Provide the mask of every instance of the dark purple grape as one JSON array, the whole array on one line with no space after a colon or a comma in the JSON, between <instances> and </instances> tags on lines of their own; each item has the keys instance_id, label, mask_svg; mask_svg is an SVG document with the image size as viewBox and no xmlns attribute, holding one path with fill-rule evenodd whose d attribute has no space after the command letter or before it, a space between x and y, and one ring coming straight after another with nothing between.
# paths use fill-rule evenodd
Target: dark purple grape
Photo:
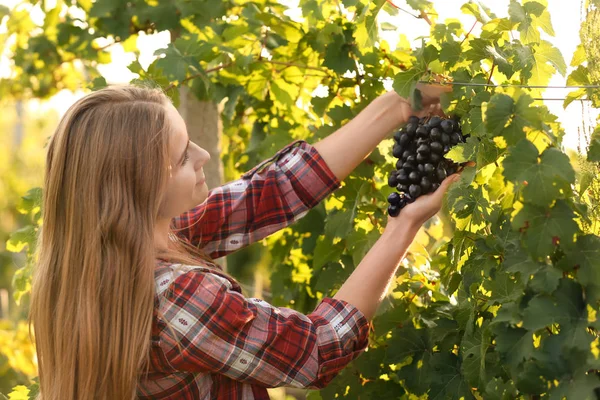
<instances>
[{"instance_id":1,"label":"dark purple grape","mask_svg":"<svg viewBox=\"0 0 600 400\"><path fill-rule=\"evenodd\" d=\"M427 155L423 153L418 153L416 159L417 162L422 163L428 162L430 159L430 155Z\"/></svg>"},{"instance_id":2,"label":"dark purple grape","mask_svg":"<svg viewBox=\"0 0 600 400\"><path fill-rule=\"evenodd\" d=\"M431 150L429 146L425 144L421 144L417 149L417 153L429 154Z\"/></svg>"},{"instance_id":3,"label":"dark purple grape","mask_svg":"<svg viewBox=\"0 0 600 400\"><path fill-rule=\"evenodd\" d=\"M416 132L418 125L413 123L408 123L405 128L407 134L412 137Z\"/></svg>"},{"instance_id":4,"label":"dark purple grape","mask_svg":"<svg viewBox=\"0 0 600 400\"><path fill-rule=\"evenodd\" d=\"M401 198L399 194L395 192L394 192L390 194L387 199L388 203L395 205L399 205L398 204Z\"/></svg>"},{"instance_id":5,"label":"dark purple grape","mask_svg":"<svg viewBox=\"0 0 600 400\"><path fill-rule=\"evenodd\" d=\"M425 169L424 164L421 163L417 165L417 169L422 175L425 171Z\"/></svg>"},{"instance_id":6,"label":"dark purple grape","mask_svg":"<svg viewBox=\"0 0 600 400\"><path fill-rule=\"evenodd\" d=\"M397 181L399 184L403 184L405 185L410 183L410 180L408 176L404 170L400 170L397 175Z\"/></svg>"},{"instance_id":7,"label":"dark purple grape","mask_svg":"<svg viewBox=\"0 0 600 400\"><path fill-rule=\"evenodd\" d=\"M409 150L405 150L402 155L402 160L406 161L408 157L412 155L412 152Z\"/></svg>"},{"instance_id":8,"label":"dark purple grape","mask_svg":"<svg viewBox=\"0 0 600 400\"><path fill-rule=\"evenodd\" d=\"M443 153L445 154L449 152L451 148L449 145L445 145L443 148Z\"/></svg>"},{"instance_id":9,"label":"dark purple grape","mask_svg":"<svg viewBox=\"0 0 600 400\"><path fill-rule=\"evenodd\" d=\"M399 183L396 187L397 190L402 193L408 193L409 187L408 185L400 184Z\"/></svg>"},{"instance_id":10,"label":"dark purple grape","mask_svg":"<svg viewBox=\"0 0 600 400\"><path fill-rule=\"evenodd\" d=\"M412 117L409 117L408 122L410 124L414 124L416 126L418 125L420 121L418 117L414 116L410 116Z\"/></svg>"},{"instance_id":11,"label":"dark purple grape","mask_svg":"<svg viewBox=\"0 0 600 400\"><path fill-rule=\"evenodd\" d=\"M401 159L398 159L396 162L396 169L398 169L402 168L403 162Z\"/></svg>"},{"instance_id":12,"label":"dark purple grape","mask_svg":"<svg viewBox=\"0 0 600 400\"><path fill-rule=\"evenodd\" d=\"M458 143L462 142L462 138L460 134L457 132L453 132L450 138L450 142L454 145L458 144Z\"/></svg>"},{"instance_id":13,"label":"dark purple grape","mask_svg":"<svg viewBox=\"0 0 600 400\"><path fill-rule=\"evenodd\" d=\"M442 133L438 128L433 128L430 133L430 137L432 141L438 141L441 139Z\"/></svg>"},{"instance_id":14,"label":"dark purple grape","mask_svg":"<svg viewBox=\"0 0 600 400\"><path fill-rule=\"evenodd\" d=\"M414 182L415 183L419 182L421 178L421 173L420 175L418 171L412 171L408 176L410 182Z\"/></svg>"},{"instance_id":15,"label":"dark purple grape","mask_svg":"<svg viewBox=\"0 0 600 400\"><path fill-rule=\"evenodd\" d=\"M454 124L452 120L445 120L441 122L441 127L442 129L445 133L450 134L453 132L454 128Z\"/></svg>"},{"instance_id":16,"label":"dark purple grape","mask_svg":"<svg viewBox=\"0 0 600 400\"><path fill-rule=\"evenodd\" d=\"M405 161L415 163L417 160L415 156L411 154Z\"/></svg>"},{"instance_id":17,"label":"dark purple grape","mask_svg":"<svg viewBox=\"0 0 600 400\"><path fill-rule=\"evenodd\" d=\"M398 144L402 146L404 146L410 142L410 138L407 133L403 133L400 137L398 141Z\"/></svg>"},{"instance_id":18,"label":"dark purple grape","mask_svg":"<svg viewBox=\"0 0 600 400\"><path fill-rule=\"evenodd\" d=\"M450 175L456 173L458 169L456 165L453 164L447 168L447 172L449 176Z\"/></svg>"},{"instance_id":19,"label":"dark purple grape","mask_svg":"<svg viewBox=\"0 0 600 400\"><path fill-rule=\"evenodd\" d=\"M395 173L391 173L388 177L388 185L391 187L395 187L398 185L398 181L397 177Z\"/></svg>"},{"instance_id":20,"label":"dark purple grape","mask_svg":"<svg viewBox=\"0 0 600 400\"><path fill-rule=\"evenodd\" d=\"M398 142L399 141L401 136L404 132L401 130L399 130L395 132L393 137L396 142Z\"/></svg>"},{"instance_id":21,"label":"dark purple grape","mask_svg":"<svg viewBox=\"0 0 600 400\"><path fill-rule=\"evenodd\" d=\"M425 177L422 177L420 184L422 191L425 194L430 192L432 185L432 183L429 178Z\"/></svg>"},{"instance_id":22,"label":"dark purple grape","mask_svg":"<svg viewBox=\"0 0 600 400\"><path fill-rule=\"evenodd\" d=\"M416 199L417 198L421 195L422 191L421 187L419 185L413 184L409 186L409 192L410 196Z\"/></svg>"},{"instance_id":23,"label":"dark purple grape","mask_svg":"<svg viewBox=\"0 0 600 400\"><path fill-rule=\"evenodd\" d=\"M430 153L430 160L433 165L437 164L442 160L442 156L436 153L432 153L431 155Z\"/></svg>"},{"instance_id":24,"label":"dark purple grape","mask_svg":"<svg viewBox=\"0 0 600 400\"><path fill-rule=\"evenodd\" d=\"M440 184L438 183L433 183L432 186L432 192L435 192L440 186Z\"/></svg>"},{"instance_id":25,"label":"dark purple grape","mask_svg":"<svg viewBox=\"0 0 600 400\"><path fill-rule=\"evenodd\" d=\"M416 199L409 194L410 193L405 193L403 197L404 198L407 204L413 203L415 200ZM409 189L410 191L410 188Z\"/></svg>"},{"instance_id":26,"label":"dark purple grape","mask_svg":"<svg viewBox=\"0 0 600 400\"><path fill-rule=\"evenodd\" d=\"M430 148L432 152L440 154L443 153L443 145L439 142L433 142L430 144Z\"/></svg>"},{"instance_id":27,"label":"dark purple grape","mask_svg":"<svg viewBox=\"0 0 600 400\"><path fill-rule=\"evenodd\" d=\"M404 198L401 198L399 203L398 206L401 210L408 204L407 200L403 197Z\"/></svg>"},{"instance_id":28,"label":"dark purple grape","mask_svg":"<svg viewBox=\"0 0 600 400\"><path fill-rule=\"evenodd\" d=\"M392 217L396 217L398 216L400 212L400 208L396 205L392 205L391 203L388 207L388 214Z\"/></svg>"},{"instance_id":29,"label":"dark purple grape","mask_svg":"<svg viewBox=\"0 0 600 400\"><path fill-rule=\"evenodd\" d=\"M435 128L433 127L438 127L442 121L442 119L436 116L432 116L428 123L430 127Z\"/></svg>"},{"instance_id":30,"label":"dark purple grape","mask_svg":"<svg viewBox=\"0 0 600 400\"><path fill-rule=\"evenodd\" d=\"M441 139L442 143L446 145L450 144L450 140L451 140L449 135L445 133L443 133L441 137Z\"/></svg>"},{"instance_id":31,"label":"dark purple grape","mask_svg":"<svg viewBox=\"0 0 600 400\"><path fill-rule=\"evenodd\" d=\"M403 169L408 173L409 173L416 170L416 168L417 168L415 164L410 162L405 162L402 166Z\"/></svg>"},{"instance_id":32,"label":"dark purple grape","mask_svg":"<svg viewBox=\"0 0 600 400\"><path fill-rule=\"evenodd\" d=\"M438 168L436 172L437 177L440 183L441 182L447 177L447 175L446 170L442 168Z\"/></svg>"},{"instance_id":33,"label":"dark purple grape","mask_svg":"<svg viewBox=\"0 0 600 400\"><path fill-rule=\"evenodd\" d=\"M401 158L404 150L403 149L400 145L394 145L392 152L393 156L397 158Z\"/></svg>"},{"instance_id":34,"label":"dark purple grape","mask_svg":"<svg viewBox=\"0 0 600 400\"><path fill-rule=\"evenodd\" d=\"M417 137L422 138L427 138L429 135L429 130L423 126L420 126L416 131L416 133Z\"/></svg>"},{"instance_id":35,"label":"dark purple grape","mask_svg":"<svg viewBox=\"0 0 600 400\"><path fill-rule=\"evenodd\" d=\"M435 169L434 165L430 163L426 163L425 165L424 163L424 172L427 174L432 174L435 170Z\"/></svg>"}]
</instances>

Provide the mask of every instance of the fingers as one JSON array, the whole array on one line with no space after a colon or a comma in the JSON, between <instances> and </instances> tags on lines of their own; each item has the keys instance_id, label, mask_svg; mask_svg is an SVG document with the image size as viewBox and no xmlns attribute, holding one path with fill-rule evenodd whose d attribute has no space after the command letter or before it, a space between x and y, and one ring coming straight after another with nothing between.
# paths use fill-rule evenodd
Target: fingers
<instances>
[{"instance_id":1,"label":"fingers","mask_svg":"<svg viewBox=\"0 0 600 400\"><path fill-rule=\"evenodd\" d=\"M441 184L439 189L438 189L442 194L443 195L453 183L455 183L459 181L461 176L460 173L455 173L446 178Z\"/></svg>"},{"instance_id":2,"label":"fingers","mask_svg":"<svg viewBox=\"0 0 600 400\"><path fill-rule=\"evenodd\" d=\"M418 84L417 87L421 92L423 105L426 106L433 104L439 103L440 97L445 93L449 93L452 91L452 87L449 85L440 85L422 84Z\"/></svg>"}]
</instances>

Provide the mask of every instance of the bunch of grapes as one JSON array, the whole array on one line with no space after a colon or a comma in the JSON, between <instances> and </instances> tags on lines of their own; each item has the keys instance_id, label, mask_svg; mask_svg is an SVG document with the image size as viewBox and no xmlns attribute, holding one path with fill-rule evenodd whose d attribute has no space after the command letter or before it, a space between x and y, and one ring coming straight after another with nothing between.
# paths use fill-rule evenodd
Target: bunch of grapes
<instances>
[{"instance_id":1,"label":"bunch of grapes","mask_svg":"<svg viewBox=\"0 0 600 400\"><path fill-rule=\"evenodd\" d=\"M398 192L391 193L388 198L389 205L388 214L393 217L397 216L404 207L421 196L436 191L444 179L458 170L459 165L443 157L452 147L465 141L459 123L452 119L444 119L436 116L421 118L412 115L405 126L394 135L393 156L397 158L396 169L389 174L388 181L389 186L396 188Z\"/></svg>"}]
</instances>

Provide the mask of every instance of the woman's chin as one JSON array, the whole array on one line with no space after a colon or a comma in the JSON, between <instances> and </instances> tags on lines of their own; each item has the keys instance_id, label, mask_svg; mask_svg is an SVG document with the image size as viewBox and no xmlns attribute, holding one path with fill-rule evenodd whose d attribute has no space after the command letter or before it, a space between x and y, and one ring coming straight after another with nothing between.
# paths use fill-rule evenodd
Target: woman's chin
<instances>
[{"instance_id":1,"label":"woman's chin","mask_svg":"<svg viewBox=\"0 0 600 400\"><path fill-rule=\"evenodd\" d=\"M199 204L205 201L208 195L208 188L205 182L202 182L197 184L196 185L194 193L194 199L196 204Z\"/></svg>"}]
</instances>

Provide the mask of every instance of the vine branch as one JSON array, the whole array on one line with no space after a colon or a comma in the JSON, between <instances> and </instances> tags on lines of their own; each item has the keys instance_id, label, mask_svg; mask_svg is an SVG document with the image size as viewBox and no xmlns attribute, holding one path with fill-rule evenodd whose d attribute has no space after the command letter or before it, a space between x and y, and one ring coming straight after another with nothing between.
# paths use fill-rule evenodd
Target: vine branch
<instances>
[{"instance_id":1,"label":"vine branch","mask_svg":"<svg viewBox=\"0 0 600 400\"><path fill-rule=\"evenodd\" d=\"M470 35L474 29L478 22L476 19L475 21L471 28L467 33L463 39L460 44L461 47L464 42L465 42Z\"/></svg>"},{"instance_id":2,"label":"vine branch","mask_svg":"<svg viewBox=\"0 0 600 400\"><path fill-rule=\"evenodd\" d=\"M303 69L314 70L322 72L328 75L330 75L326 69L289 62L278 61L262 59L259 59L255 62L260 62L269 63L277 65L282 65L288 67L297 67ZM234 63L230 62L230 63L223 64L213 68L208 69L205 71L194 74L187 77L178 84L180 85L194 79L206 74L214 72L230 67ZM170 90L179 85L174 83L172 83L166 87L165 91Z\"/></svg>"}]
</instances>

